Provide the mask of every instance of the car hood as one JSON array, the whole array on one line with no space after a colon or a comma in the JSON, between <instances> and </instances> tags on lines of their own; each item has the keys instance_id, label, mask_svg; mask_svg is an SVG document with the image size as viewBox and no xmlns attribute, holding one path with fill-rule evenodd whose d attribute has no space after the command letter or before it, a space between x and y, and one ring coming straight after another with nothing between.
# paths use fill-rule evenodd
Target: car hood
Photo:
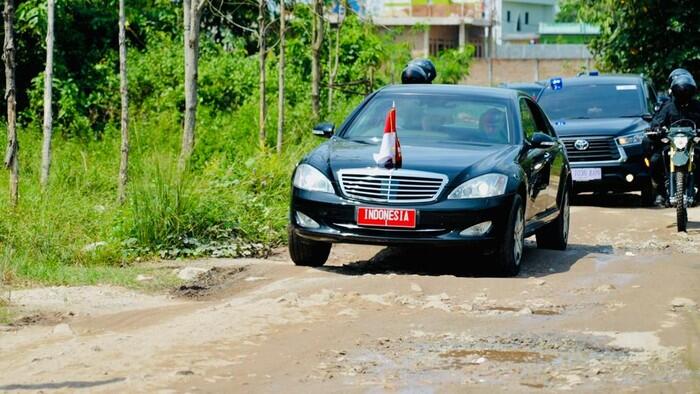
<instances>
[{"instance_id":1,"label":"car hood","mask_svg":"<svg viewBox=\"0 0 700 394\"><path fill-rule=\"evenodd\" d=\"M648 123L640 118L602 118L600 119L565 119L554 121L552 123L559 137L599 136L612 136L616 137L634 132L643 130L648 127Z\"/></svg>"},{"instance_id":2,"label":"car hood","mask_svg":"<svg viewBox=\"0 0 700 394\"><path fill-rule=\"evenodd\" d=\"M450 180L464 176L469 177L479 175L483 171L493 170L497 166L499 161L511 160L509 153L518 151L518 147L514 145L473 144L421 146L406 144L402 144L403 163L402 168L407 169L440 173L448 176ZM377 167L372 154L379 152L379 144L370 144L340 139L332 139L329 145L329 162L333 177L337 175L339 169Z\"/></svg>"}]
</instances>

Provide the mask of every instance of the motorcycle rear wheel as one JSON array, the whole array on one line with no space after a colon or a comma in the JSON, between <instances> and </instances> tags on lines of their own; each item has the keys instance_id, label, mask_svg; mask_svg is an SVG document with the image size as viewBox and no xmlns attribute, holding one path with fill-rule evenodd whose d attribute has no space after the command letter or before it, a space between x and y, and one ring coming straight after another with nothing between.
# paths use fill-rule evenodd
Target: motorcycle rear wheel
<instances>
[{"instance_id":1,"label":"motorcycle rear wheel","mask_svg":"<svg viewBox=\"0 0 700 394\"><path fill-rule=\"evenodd\" d=\"M676 200L677 222L677 232L686 232L687 228L687 223L688 219L687 214L687 209L685 195L685 173L681 172L676 172L675 175L676 187L675 194Z\"/></svg>"}]
</instances>

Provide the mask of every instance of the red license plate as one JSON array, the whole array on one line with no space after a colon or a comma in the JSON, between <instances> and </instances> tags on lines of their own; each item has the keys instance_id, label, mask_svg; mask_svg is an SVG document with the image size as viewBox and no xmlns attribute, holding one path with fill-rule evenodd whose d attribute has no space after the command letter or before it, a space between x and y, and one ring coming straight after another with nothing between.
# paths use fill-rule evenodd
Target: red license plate
<instances>
[{"instance_id":1,"label":"red license plate","mask_svg":"<svg viewBox=\"0 0 700 394\"><path fill-rule=\"evenodd\" d=\"M385 208L363 207L358 207L357 212L357 224L363 226L385 227L406 228L416 228L416 209L410 209Z\"/></svg>"}]
</instances>

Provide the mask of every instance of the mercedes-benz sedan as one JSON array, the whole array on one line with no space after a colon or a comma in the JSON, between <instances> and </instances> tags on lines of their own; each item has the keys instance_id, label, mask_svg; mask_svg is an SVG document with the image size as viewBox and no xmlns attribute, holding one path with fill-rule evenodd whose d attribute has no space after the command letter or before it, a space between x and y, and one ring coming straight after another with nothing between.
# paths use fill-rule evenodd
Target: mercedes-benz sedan
<instances>
[{"instance_id":1,"label":"mercedes-benz sedan","mask_svg":"<svg viewBox=\"0 0 700 394\"><path fill-rule=\"evenodd\" d=\"M508 89L482 88L453 85L403 85L386 87L368 96L347 118L337 130L329 122L314 127L314 133L329 139L303 158L294 171L289 228L289 252L296 265L319 266L326 262L332 243L353 243L383 245L471 245L482 249L502 275L514 275L519 272L525 237L536 235L538 248L566 249L569 230L569 198L571 190L570 170L565 150L546 116L537 104L526 94ZM387 120L387 113L395 107L396 133L400 142L402 158L400 168L375 163Z\"/></svg>"}]
</instances>

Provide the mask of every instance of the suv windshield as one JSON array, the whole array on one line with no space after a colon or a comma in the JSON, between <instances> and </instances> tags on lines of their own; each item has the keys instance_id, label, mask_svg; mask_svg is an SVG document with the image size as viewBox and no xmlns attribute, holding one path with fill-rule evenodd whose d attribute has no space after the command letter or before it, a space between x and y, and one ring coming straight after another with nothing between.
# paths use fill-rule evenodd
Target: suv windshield
<instances>
[{"instance_id":1,"label":"suv windshield","mask_svg":"<svg viewBox=\"0 0 700 394\"><path fill-rule=\"evenodd\" d=\"M512 122L507 100L476 97L464 95L444 94L426 94L378 93L361 111L342 135L345 139L369 143L380 143L384 129L386 116L392 105L396 104L396 114L397 132L402 143L414 144L453 143L474 143L507 144L512 141Z\"/></svg>"},{"instance_id":2,"label":"suv windshield","mask_svg":"<svg viewBox=\"0 0 700 394\"><path fill-rule=\"evenodd\" d=\"M538 102L545 111L548 117L553 120L560 119L617 118L622 117L638 117L645 112L643 94L637 84L595 83L596 84L567 86L565 81L561 90L553 90L550 86L543 90Z\"/></svg>"}]
</instances>

